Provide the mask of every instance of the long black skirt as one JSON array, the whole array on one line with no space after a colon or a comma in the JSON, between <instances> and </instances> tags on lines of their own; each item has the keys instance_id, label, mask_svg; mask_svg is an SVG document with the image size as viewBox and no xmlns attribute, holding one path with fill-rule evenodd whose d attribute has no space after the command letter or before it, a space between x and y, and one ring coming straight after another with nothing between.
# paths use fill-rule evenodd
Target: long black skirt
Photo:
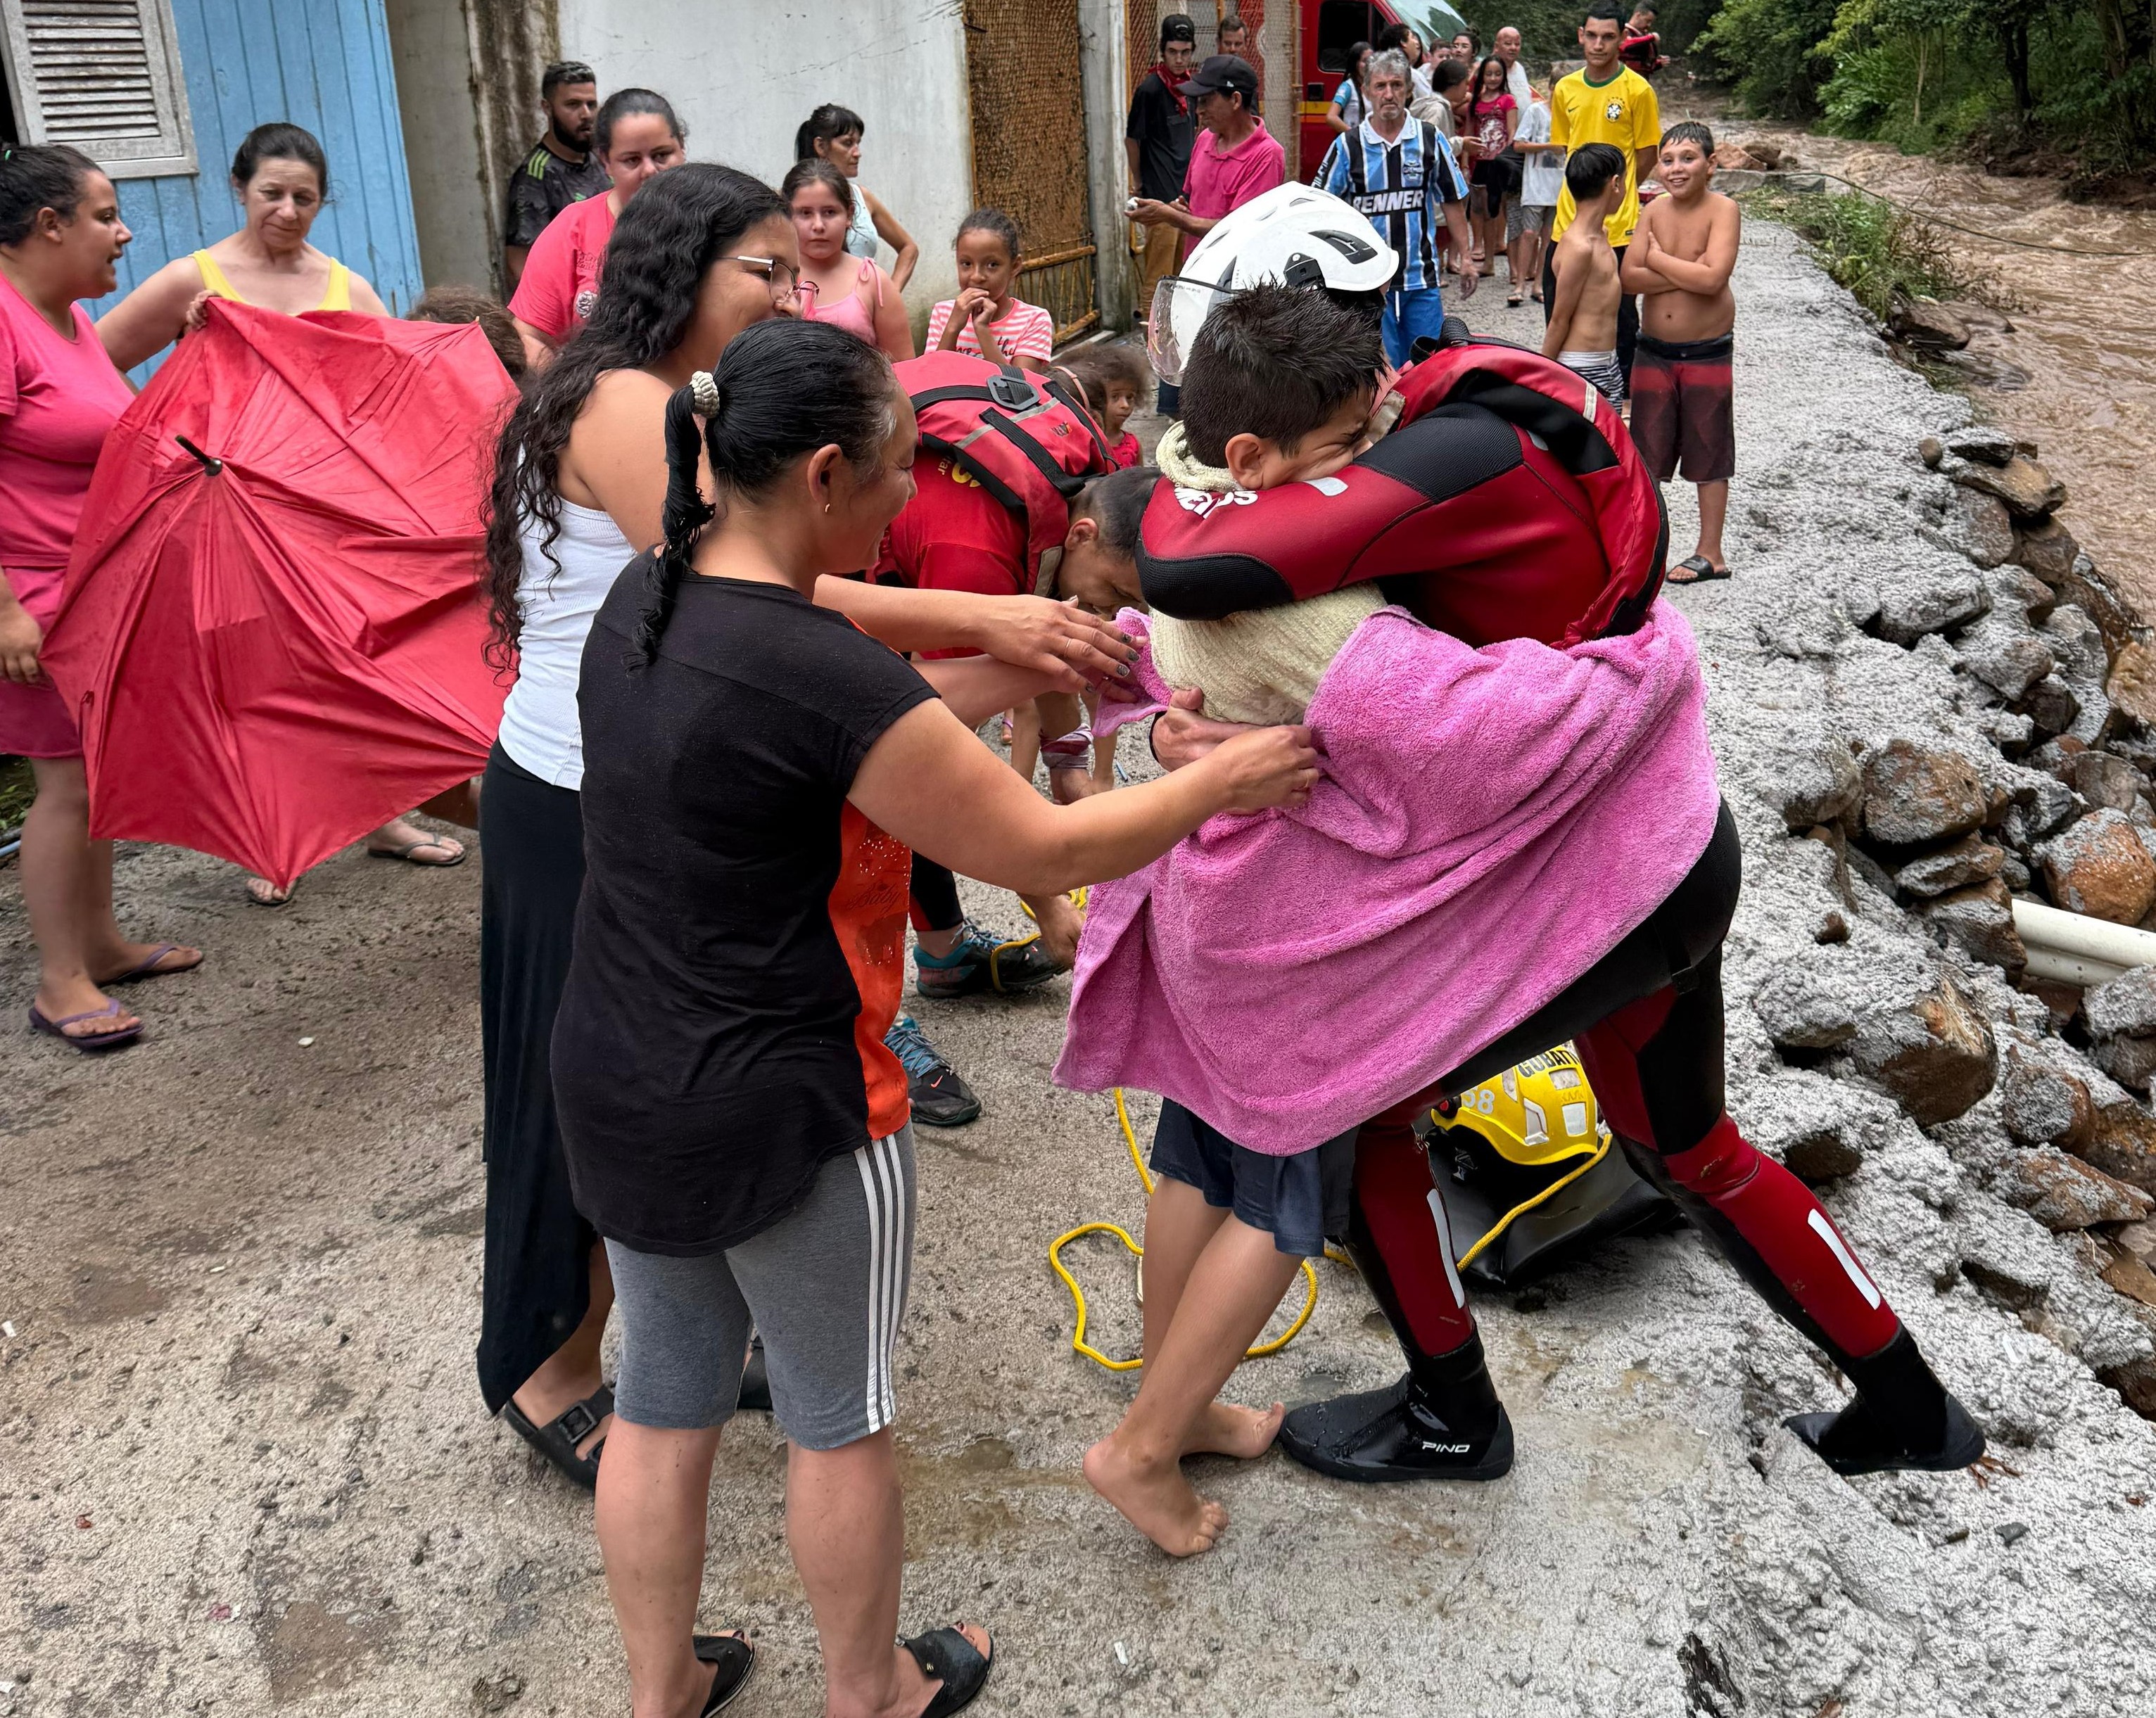
<instances>
[{"instance_id":1,"label":"long black skirt","mask_svg":"<svg viewBox=\"0 0 2156 1718\"><path fill-rule=\"evenodd\" d=\"M580 1325L589 1310L589 1259L598 1235L574 1207L552 1095L549 1047L571 957L575 915L584 874L580 794L544 782L515 763L496 746L485 772L480 815L483 864L480 977L485 1082L484 1150L487 1177L481 1333L476 1356L480 1386L490 1413L495 1413Z\"/></svg>"}]
</instances>

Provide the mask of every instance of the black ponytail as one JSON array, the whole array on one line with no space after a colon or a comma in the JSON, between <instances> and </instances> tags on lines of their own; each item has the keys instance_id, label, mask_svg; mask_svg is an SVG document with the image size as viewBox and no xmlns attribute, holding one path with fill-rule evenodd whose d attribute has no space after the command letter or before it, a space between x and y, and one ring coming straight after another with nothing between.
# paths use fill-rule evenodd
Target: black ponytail
<instances>
[{"instance_id":1,"label":"black ponytail","mask_svg":"<svg viewBox=\"0 0 2156 1718\"><path fill-rule=\"evenodd\" d=\"M865 121L853 110L834 102L819 105L797 130L795 146L796 160L819 158L818 143L829 143L848 136L860 138L865 136Z\"/></svg>"},{"instance_id":2,"label":"black ponytail","mask_svg":"<svg viewBox=\"0 0 2156 1718\"><path fill-rule=\"evenodd\" d=\"M656 654L701 534L732 499L754 500L770 493L799 459L834 444L860 475L875 474L894 423L891 362L880 351L834 324L775 319L752 325L728 343L716 369L674 393L666 408L665 428L669 474L663 521L664 541L647 576L647 598L629 661L632 669L648 664ZM699 451L708 462L720 495L716 505L703 498L698 482ZM695 426L698 416L705 420L701 442Z\"/></svg>"}]
</instances>

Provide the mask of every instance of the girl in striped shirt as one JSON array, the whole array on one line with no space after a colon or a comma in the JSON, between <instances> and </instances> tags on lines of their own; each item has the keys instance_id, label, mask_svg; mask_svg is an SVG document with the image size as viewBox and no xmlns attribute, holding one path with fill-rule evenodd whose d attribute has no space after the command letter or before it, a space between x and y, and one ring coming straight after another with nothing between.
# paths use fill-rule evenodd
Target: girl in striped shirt
<instances>
[{"instance_id":1,"label":"girl in striped shirt","mask_svg":"<svg viewBox=\"0 0 2156 1718\"><path fill-rule=\"evenodd\" d=\"M954 242L960 291L956 300L938 301L932 311L926 339L928 350L958 351L1033 372L1045 371L1053 345L1054 323L1049 310L1014 298L1011 291L1018 271L1020 243L1017 228L1009 217L996 209L975 209L963 219Z\"/></svg>"}]
</instances>

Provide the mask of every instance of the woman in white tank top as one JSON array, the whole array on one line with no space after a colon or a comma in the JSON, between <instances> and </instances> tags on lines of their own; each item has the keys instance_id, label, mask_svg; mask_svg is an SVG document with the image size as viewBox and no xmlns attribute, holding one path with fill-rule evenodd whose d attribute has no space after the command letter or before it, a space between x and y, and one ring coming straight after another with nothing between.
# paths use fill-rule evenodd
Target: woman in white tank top
<instances>
[{"instance_id":1,"label":"woman in white tank top","mask_svg":"<svg viewBox=\"0 0 2156 1718\"><path fill-rule=\"evenodd\" d=\"M691 163L654 178L624 212L609 244L608 267L635 288L603 295L588 323L531 382L504 428L496 452L485 578L497 667L517 674L485 773L479 811L484 865L480 969L487 1205L479 1375L488 1406L578 1484L593 1485L613 1403L600 1372L600 1343L613 1297L603 1246L575 1207L554 1116L549 1050L583 874L577 691L583 653L595 613L635 553L660 540L667 484L666 401L750 323L794 312L798 246L790 211L773 190L731 168ZM1071 691L1116 670L1130 654L1111 629L1064 605L1032 597L995 599L826 580L825 600L896 649L967 649L1060 677Z\"/></svg>"}]
</instances>

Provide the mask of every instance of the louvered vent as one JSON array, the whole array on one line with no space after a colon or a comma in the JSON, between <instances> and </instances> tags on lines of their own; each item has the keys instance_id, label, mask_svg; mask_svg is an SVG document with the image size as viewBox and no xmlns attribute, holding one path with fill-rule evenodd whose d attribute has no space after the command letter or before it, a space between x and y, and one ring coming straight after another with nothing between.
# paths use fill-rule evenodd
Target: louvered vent
<instances>
[{"instance_id":1,"label":"louvered vent","mask_svg":"<svg viewBox=\"0 0 2156 1718\"><path fill-rule=\"evenodd\" d=\"M156 140L162 133L159 105L140 9L135 0L24 0L22 8L29 64L47 141L82 145L112 139Z\"/></svg>"},{"instance_id":2,"label":"louvered vent","mask_svg":"<svg viewBox=\"0 0 2156 1718\"><path fill-rule=\"evenodd\" d=\"M74 145L120 177L188 172L194 167L192 136L167 0L0 0L9 50L11 79L32 141Z\"/></svg>"}]
</instances>

